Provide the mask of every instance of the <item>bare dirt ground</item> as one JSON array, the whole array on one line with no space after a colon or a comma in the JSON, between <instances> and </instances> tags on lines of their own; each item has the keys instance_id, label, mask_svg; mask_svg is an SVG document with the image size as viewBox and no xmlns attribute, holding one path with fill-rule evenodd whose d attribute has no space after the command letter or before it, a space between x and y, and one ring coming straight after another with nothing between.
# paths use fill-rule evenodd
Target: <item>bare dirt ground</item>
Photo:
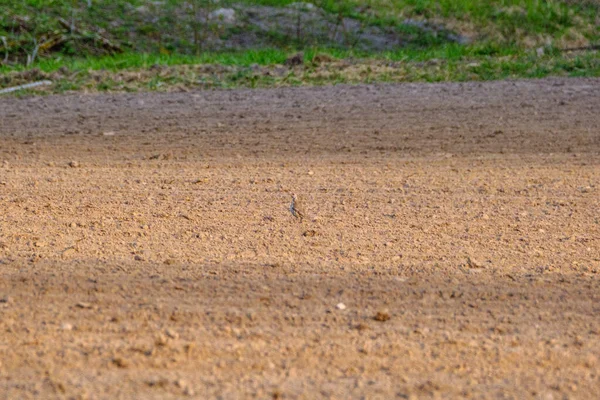
<instances>
[{"instance_id":1,"label":"bare dirt ground","mask_svg":"<svg viewBox=\"0 0 600 400\"><path fill-rule=\"evenodd\" d=\"M155 94L78 95L0 99L0 398L168 399L173 398L487 398L598 399L600 389L600 80L550 80L457 84L369 86ZM289 213L289 191L299 194L307 218L299 222Z\"/></svg>"}]
</instances>

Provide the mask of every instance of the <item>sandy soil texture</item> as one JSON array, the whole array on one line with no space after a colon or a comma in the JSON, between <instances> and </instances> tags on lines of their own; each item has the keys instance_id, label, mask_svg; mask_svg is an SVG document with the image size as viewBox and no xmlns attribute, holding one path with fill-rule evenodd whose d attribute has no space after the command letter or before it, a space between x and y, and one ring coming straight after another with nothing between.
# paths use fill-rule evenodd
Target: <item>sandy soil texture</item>
<instances>
[{"instance_id":1,"label":"sandy soil texture","mask_svg":"<svg viewBox=\"0 0 600 400\"><path fill-rule=\"evenodd\" d=\"M172 399L177 398L335 398L496 398L597 399L600 392L600 80L554 80L426 85L419 84L157 94L81 95L0 99L0 398ZM303 220L290 213L291 192L298 194Z\"/></svg>"}]
</instances>

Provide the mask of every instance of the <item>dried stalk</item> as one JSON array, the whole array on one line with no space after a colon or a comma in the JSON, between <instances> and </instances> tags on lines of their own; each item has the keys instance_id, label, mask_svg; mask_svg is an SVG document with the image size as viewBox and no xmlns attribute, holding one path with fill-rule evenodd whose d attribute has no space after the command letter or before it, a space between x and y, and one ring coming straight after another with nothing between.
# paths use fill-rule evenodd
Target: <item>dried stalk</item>
<instances>
[{"instance_id":1,"label":"dried stalk","mask_svg":"<svg viewBox=\"0 0 600 400\"><path fill-rule=\"evenodd\" d=\"M43 80L45 81L40 81L21 85L0 90L0 94L3 94L12 92L20 90L32 88L44 85L48 85L52 84L52 82L48 80Z\"/></svg>"},{"instance_id":2,"label":"dried stalk","mask_svg":"<svg viewBox=\"0 0 600 400\"><path fill-rule=\"evenodd\" d=\"M38 53L39 47L40 46L36 38L33 38L34 46L34 47L33 51L31 55L28 54L27 57L27 64L25 64L29 67L34 62L36 57Z\"/></svg>"}]
</instances>

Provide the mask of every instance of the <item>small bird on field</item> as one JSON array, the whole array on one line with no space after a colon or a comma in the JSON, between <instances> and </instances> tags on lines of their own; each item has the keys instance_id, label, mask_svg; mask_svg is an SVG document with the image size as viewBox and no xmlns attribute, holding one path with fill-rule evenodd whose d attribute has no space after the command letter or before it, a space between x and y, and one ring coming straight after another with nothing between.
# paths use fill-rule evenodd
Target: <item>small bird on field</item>
<instances>
[{"instance_id":1,"label":"small bird on field","mask_svg":"<svg viewBox=\"0 0 600 400\"><path fill-rule=\"evenodd\" d=\"M301 220L305 217L303 206L298 197L295 193L292 193L292 201L289 209L292 215L297 218Z\"/></svg>"}]
</instances>

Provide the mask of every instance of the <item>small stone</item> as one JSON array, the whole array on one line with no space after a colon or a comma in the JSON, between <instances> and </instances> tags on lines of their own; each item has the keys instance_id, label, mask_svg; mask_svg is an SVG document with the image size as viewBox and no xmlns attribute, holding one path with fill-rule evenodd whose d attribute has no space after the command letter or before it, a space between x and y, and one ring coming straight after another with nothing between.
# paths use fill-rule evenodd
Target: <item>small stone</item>
<instances>
[{"instance_id":1,"label":"small stone","mask_svg":"<svg viewBox=\"0 0 600 400\"><path fill-rule=\"evenodd\" d=\"M106 131L108 132L103 132L103 136L114 136L115 134L115 132L113 131Z\"/></svg>"},{"instance_id":2,"label":"small stone","mask_svg":"<svg viewBox=\"0 0 600 400\"><path fill-rule=\"evenodd\" d=\"M79 162L75 161L70 161L68 165L72 168L76 168L80 166Z\"/></svg>"},{"instance_id":3,"label":"small stone","mask_svg":"<svg viewBox=\"0 0 600 400\"><path fill-rule=\"evenodd\" d=\"M148 386L153 387L158 387L162 388L166 387L169 383L169 381L165 378L161 378L153 378L146 382Z\"/></svg>"},{"instance_id":4,"label":"small stone","mask_svg":"<svg viewBox=\"0 0 600 400\"><path fill-rule=\"evenodd\" d=\"M79 308L85 309L89 309L93 307L92 306L91 303L83 302L79 302L75 305Z\"/></svg>"},{"instance_id":5,"label":"small stone","mask_svg":"<svg viewBox=\"0 0 600 400\"><path fill-rule=\"evenodd\" d=\"M311 176L315 175L314 174L314 171L310 170L309 172L308 170L308 175Z\"/></svg>"},{"instance_id":6,"label":"small stone","mask_svg":"<svg viewBox=\"0 0 600 400\"><path fill-rule=\"evenodd\" d=\"M74 222L71 222L69 225L69 227L74 228L78 227L76 226L78 225Z\"/></svg>"},{"instance_id":7,"label":"small stone","mask_svg":"<svg viewBox=\"0 0 600 400\"><path fill-rule=\"evenodd\" d=\"M382 322L388 321L391 318L388 312L386 311L380 311L376 313L376 314L373 318L375 321Z\"/></svg>"},{"instance_id":8,"label":"small stone","mask_svg":"<svg viewBox=\"0 0 600 400\"><path fill-rule=\"evenodd\" d=\"M183 349L186 354L190 354L192 351L196 349L196 347L195 343L186 343L183 347Z\"/></svg>"},{"instance_id":9,"label":"small stone","mask_svg":"<svg viewBox=\"0 0 600 400\"><path fill-rule=\"evenodd\" d=\"M144 261L144 258L143 257L139 255L135 255L134 258L135 261Z\"/></svg>"},{"instance_id":10,"label":"small stone","mask_svg":"<svg viewBox=\"0 0 600 400\"><path fill-rule=\"evenodd\" d=\"M346 305L343 303L341 302L336 305L336 308L340 310L344 310L346 309Z\"/></svg>"},{"instance_id":11,"label":"small stone","mask_svg":"<svg viewBox=\"0 0 600 400\"><path fill-rule=\"evenodd\" d=\"M65 331L71 331L73 329L73 325L69 323L64 323L61 325L61 329Z\"/></svg>"},{"instance_id":12,"label":"small stone","mask_svg":"<svg viewBox=\"0 0 600 400\"><path fill-rule=\"evenodd\" d=\"M47 242L42 241L38 241L34 243L35 247L41 247L39 248L45 247L47 246Z\"/></svg>"},{"instance_id":13,"label":"small stone","mask_svg":"<svg viewBox=\"0 0 600 400\"><path fill-rule=\"evenodd\" d=\"M114 357L112 361L113 364L120 368L125 368L129 367L129 362L125 359L121 357Z\"/></svg>"},{"instance_id":14,"label":"small stone","mask_svg":"<svg viewBox=\"0 0 600 400\"><path fill-rule=\"evenodd\" d=\"M483 214L482 219L485 220L489 220L490 218L488 214Z\"/></svg>"},{"instance_id":15,"label":"small stone","mask_svg":"<svg viewBox=\"0 0 600 400\"><path fill-rule=\"evenodd\" d=\"M179 334L174 330L170 328L167 328L165 332L167 336L173 339L177 339L179 338Z\"/></svg>"},{"instance_id":16,"label":"small stone","mask_svg":"<svg viewBox=\"0 0 600 400\"><path fill-rule=\"evenodd\" d=\"M186 381L182 379L179 379L174 382L174 383L176 387L183 389L183 391L184 395L188 396L192 396L194 395L194 391L190 388Z\"/></svg>"},{"instance_id":17,"label":"small stone","mask_svg":"<svg viewBox=\"0 0 600 400\"><path fill-rule=\"evenodd\" d=\"M12 297L8 296L2 296L4 297L0 297L0 303L4 303L6 304L11 303L15 300Z\"/></svg>"},{"instance_id":18,"label":"small stone","mask_svg":"<svg viewBox=\"0 0 600 400\"><path fill-rule=\"evenodd\" d=\"M367 330L369 329L368 325L364 323L360 323L355 326L355 327L358 331L362 331Z\"/></svg>"},{"instance_id":19,"label":"small stone","mask_svg":"<svg viewBox=\"0 0 600 400\"><path fill-rule=\"evenodd\" d=\"M155 340L155 344L158 346L163 346L167 345L168 341L168 339L164 334L160 333L156 336Z\"/></svg>"}]
</instances>

